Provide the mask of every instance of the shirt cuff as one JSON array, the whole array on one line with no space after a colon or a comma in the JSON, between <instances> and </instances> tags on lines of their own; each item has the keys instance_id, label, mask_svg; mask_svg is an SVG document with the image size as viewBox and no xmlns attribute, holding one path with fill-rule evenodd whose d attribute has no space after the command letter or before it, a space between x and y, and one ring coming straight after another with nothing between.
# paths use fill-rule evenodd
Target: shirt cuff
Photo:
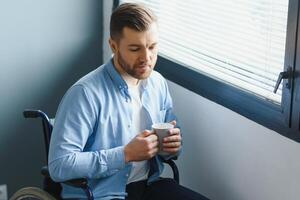
<instances>
[{"instance_id":1,"label":"shirt cuff","mask_svg":"<svg viewBox=\"0 0 300 200\"><path fill-rule=\"evenodd\" d=\"M124 146L119 146L121 147L118 147L111 149L107 151L107 164L109 171L116 171L120 170L125 167L125 159L124 150Z\"/></svg>"}]
</instances>

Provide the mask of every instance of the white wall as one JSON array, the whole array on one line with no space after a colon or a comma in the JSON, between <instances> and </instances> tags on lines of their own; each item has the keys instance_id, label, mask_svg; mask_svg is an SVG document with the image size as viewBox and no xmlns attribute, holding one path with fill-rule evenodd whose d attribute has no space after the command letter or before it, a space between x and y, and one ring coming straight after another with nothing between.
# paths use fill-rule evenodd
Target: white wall
<instances>
[{"instance_id":1,"label":"white wall","mask_svg":"<svg viewBox=\"0 0 300 200\"><path fill-rule=\"evenodd\" d=\"M300 199L300 194L299 190L300 186L300 144L286 138L226 108L204 98L172 82L168 82L173 99L176 112L182 126L182 132L184 135L184 150L178 162L182 184L191 188L214 200L296 200Z\"/></svg>"},{"instance_id":2,"label":"white wall","mask_svg":"<svg viewBox=\"0 0 300 200\"><path fill-rule=\"evenodd\" d=\"M181 184L194 190L199 192L212 200L300 200L300 144L290 140L228 109L202 97L172 82L168 81L176 112L181 124L184 141L184 150L177 162L179 168L181 180ZM109 18L111 5L104 3L104 20L108 20L104 22L104 35L103 60L106 61L110 58L111 53L107 45ZM169 168L165 174L170 174Z\"/></svg>"}]
</instances>

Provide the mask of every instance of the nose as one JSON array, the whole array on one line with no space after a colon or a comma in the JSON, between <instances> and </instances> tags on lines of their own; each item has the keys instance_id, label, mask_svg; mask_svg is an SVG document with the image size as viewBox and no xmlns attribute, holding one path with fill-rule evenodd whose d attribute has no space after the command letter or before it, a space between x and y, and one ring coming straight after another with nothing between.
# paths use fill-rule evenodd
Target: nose
<instances>
[{"instance_id":1,"label":"nose","mask_svg":"<svg viewBox=\"0 0 300 200\"><path fill-rule=\"evenodd\" d=\"M142 51L141 56L140 54L139 60L144 63L145 63L149 62L152 58L152 54L148 49L144 49L146 50Z\"/></svg>"}]
</instances>

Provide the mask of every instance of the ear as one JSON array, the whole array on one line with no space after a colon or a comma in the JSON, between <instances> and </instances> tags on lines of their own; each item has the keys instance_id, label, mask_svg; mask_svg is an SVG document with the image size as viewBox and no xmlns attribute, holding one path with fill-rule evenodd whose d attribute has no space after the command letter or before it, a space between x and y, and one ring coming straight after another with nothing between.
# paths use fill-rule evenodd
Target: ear
<instances>
[{"instance_id":1,"label":"ear","mask_svg":"<svg viewBox=\"0 0 300 200\"><path fill-rule=\"evenodd\" d=\"M111 49L114 54L116 53L117 49L117 45L116 41L115 41L111 38L109 38L109 44Z\"/></svg>"}]
</instances>

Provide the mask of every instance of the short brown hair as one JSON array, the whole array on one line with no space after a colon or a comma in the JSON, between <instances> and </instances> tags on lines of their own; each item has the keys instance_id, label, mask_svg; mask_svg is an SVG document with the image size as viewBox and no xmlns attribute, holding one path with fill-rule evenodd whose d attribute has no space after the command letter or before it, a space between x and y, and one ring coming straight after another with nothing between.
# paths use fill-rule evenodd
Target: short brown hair
<instances>
[{"instance_id":1,"label":"short brown hair","mask_svg":"<svg viewBox=\"0 0 300 200\"><path fill-rule=\"evenodd\" d=\"M140 32L144 31L148 29L152 23L157 21L156 17L152 11L146 7L140 4L132 3L126 3L122 4L114 10L111 16L110 21L110 37L115 40L119 40L122 36L122 32L124 27L127 27L135 30Z\"/></svg>"}]
</instances>

